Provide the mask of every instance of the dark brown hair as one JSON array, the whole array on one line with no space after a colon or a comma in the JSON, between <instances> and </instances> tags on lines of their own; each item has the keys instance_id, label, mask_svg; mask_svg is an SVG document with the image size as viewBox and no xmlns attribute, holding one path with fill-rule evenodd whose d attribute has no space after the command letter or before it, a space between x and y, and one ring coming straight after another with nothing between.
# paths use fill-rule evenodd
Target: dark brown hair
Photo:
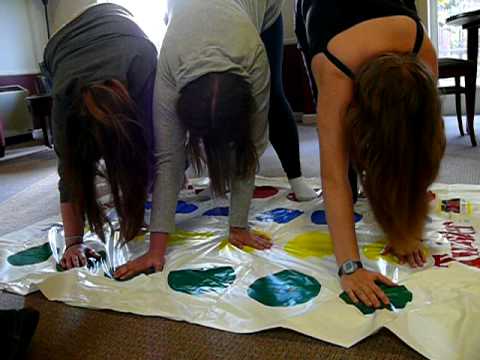
<instances>
[{"instance_id":1,"label":"dark brown hair","mask_svg":"<svg viewBox=\"0 0 480 360\"><path fill-rule=\"evenodd\" d=\"M225 72L223 73L209 73L190 83L181 90L177 106L178 115L188 132L187 154L197 173L201 173L206 165L208 169L214 194L218 196L224 196L228 189L233 177L246 178L254 174L257 168L258 158L251 134L251 120L253 101L250 85L245 79L238 75Z\"/></svg>"},{"instance_id":2,"label":"dark brown hair","mask_svg":"<svg viewBox=\"0 0 480 360\"><path fill-rule=\"evenodd\" d=\"M354 87L354 99L348 113L349 136L351 144L351 157L357 169L361 175L362 183L376 218L392 243L419 241L428 211L426 193L428 186L436 179L446 143L441 112L441 104L435 80L430 70L418 59L410 55L387 54L379 57L366 64L357 76Z\"/></svg>"},{"instance_id":3,"label":"dark brown hair","mask_svg":"<svg viewBox=\"0 0 480 360\"><path fill-rule=\"evenodd\" d=\"M119 216L122 237L126 242L135 237L143 224L144 214L144 206L146 199L149 174L148 157L149 151L145 131L139 120L139 114L125 86L118 80L109 80L82 86L71 116L67 121L67 143L65 165L65 173L67 181L72 187L73 202L84 212L91 229L104 241L103 225L108 221L104 212L97 200L95 182L95 176L105 177L109 182L116 210ZM106 167L106 173L102 173L99 169L100 158L104 160Z\"/></svg>"}]
</instances>

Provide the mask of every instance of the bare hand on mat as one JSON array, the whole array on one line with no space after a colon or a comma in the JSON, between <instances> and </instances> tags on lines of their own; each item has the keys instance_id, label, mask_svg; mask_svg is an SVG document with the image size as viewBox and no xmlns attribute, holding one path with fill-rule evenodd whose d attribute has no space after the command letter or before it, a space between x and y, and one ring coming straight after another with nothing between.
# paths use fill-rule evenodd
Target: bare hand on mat
<instances>
[{"instance_id":1,"label":"bare hand on mat","mask_svg":"<svg viewBox=\"0 0 480 360\"><path fill-rule=\"evenodd\" d=\"M124 265L118 267L114 273L114 278L121 280L127 280L143 273L148 274L153 272L162 271L165 263L165 255L167 243L168 243L169 235L165 233L151 233L150 240L150 246L148 252L134 260L128 262Z\"/></svg>"},{"instance_id":2,"label":"bare hand on mat","mask_svg":"<svg viewBox=\"0 0 480 360\"><path fill-rule=\"evenodd\" d=\"M375 282L375 281L379 281L389 286L396 286L391 280L379 273L369 271L365 269L359 269L350 275L343 275L341 278L341 284L343 289L355 304L361 302L368 306L377 308L381 306L381 302L387 306L390 302L388 298Z\"/></svg>"},{"instance_id":3,"label":"bare hand on mat","mask_svg":"<svg viewBox=\"0 0 480 360\"><path fill-rule=\"evenodd\" d=\"M400 246L396 246L392 244L388 244L383 251L381 255L386 255L391 254L397 257L401 265L407 263L413 268L422 267L426 262L426 258L423 246L421 241L417 241L406 245Z\"/></svg>"},{"instance_id":4,"label":"bare hand on mat","mask_svg":"<svg viewBox=\"0 0 480 360\"><path fill-rule=\"evenodd\" d=\"M67 248L60 262L61 267L66 270L78 267L82 267L86 265L88 257L93 257L97 259L101 258L99 254L95 250L82 243L74 244L68 247Z\"/></svg>"},{"instance_id":5,"label":"bare hand on mat","mask_svg":"<svg viewBox=\"0 0 480 360\"><path fill-rule=\"evenodd\" d=\"M271 248L272 244L270 240L264 237L257 235L253 233L248 229L234 227L230 227L229 242L233 245L241 249L245 246L248 246L258 250L263 250Z\"/></svg>"},{"instance_id":6,"label":"bare hand on mat","mask_svg":"<svg viewBox=\"0 0 480 360\"><path fill-rule=\"evenodd\" d=\"M162 271L165 261L163 253L154 253L150 251L143 255L132 261L127 262L126 264L121 266L116 270L114 274L114 278L121 280L127 280L132 278L140 274L144 273L148 274L153 272Z\"/></svg>"}]
</instances>

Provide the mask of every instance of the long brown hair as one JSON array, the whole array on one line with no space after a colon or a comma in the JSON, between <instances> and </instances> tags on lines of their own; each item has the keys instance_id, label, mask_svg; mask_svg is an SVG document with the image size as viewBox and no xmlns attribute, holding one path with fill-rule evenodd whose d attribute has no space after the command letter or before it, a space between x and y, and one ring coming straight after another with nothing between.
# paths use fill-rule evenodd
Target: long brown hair
<instances>
[{"instance_id":1,"label":"long brown hair","mask_svg":"<svg viewBox=\"0 0 480 360\"><path fill-rule=\"evenodd\" d=\"M225 73L209 73L190 83L182 89L177 105L177 112L188 132L187 154L196 171L199 175L206 165L208 169L212 188L215 195L222 196L227 192L233 177L247 178L256 172L258 162L258 158L251 134L251 121L252 109L254 101L249 83L239 75L223 72Z\"/></svg>"},{"instance_id":2,"label":"long brown hair","mask_svg":"<svg viewBox=\"0 0 480 360\"><path fill-rule=\"evenodd\" d=\"M119 216L122 237L126 242L135 237L143 224L144 214L144 206L146 199L149 174L148 157L149 151L145 130L139 120L139 113L125 86L119 80L108 80L100 82L92 83L82 87L70 117L67 121L66 133L68 147L66 148L65 173L67 181L72 187L73 202L84 212L91 228L104 241L103 225L108 221L104 212L97 200L95 184L95 176L105 177L109 182L116 210ZM99 168L100 158L105 161L106 173L101 172Z\"/></svg>"},{"instance_id":3,"label":"long brown hair","mask_svg":"<svg viewBox=\"0 0 480 360\"><path fill-rule=\"evenodd\" d=\"M426 195L427 188L436 178L444 152L446 142L441 111L441 104L435 80L430 70L418 59L410 55L387 54L379 57L366 64L357 76L354 87L354 99L348 113L349 136L351 143L351 157L361 176L362 183L376 218L392 243L419 240L427 216L428 206Z\"/></svg>"}]
</instances>

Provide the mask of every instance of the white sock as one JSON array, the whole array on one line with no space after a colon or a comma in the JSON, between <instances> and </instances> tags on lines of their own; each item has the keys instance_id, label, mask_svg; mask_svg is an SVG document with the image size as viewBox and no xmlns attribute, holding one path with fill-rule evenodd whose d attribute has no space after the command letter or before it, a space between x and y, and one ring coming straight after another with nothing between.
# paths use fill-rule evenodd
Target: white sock
<instances>
[{"instance_id":1,"label":"white sock","mask_svg":"<svg viewBox=\"0 0 480 360\"><path fill-rule=\"evenodd\" d=\"M314 199L318 197L315 191L308 185L303 177L299 177L294 179L289 179L289 182L292 189L298 201L309 201Z\"/></svg>"}]
</instances>

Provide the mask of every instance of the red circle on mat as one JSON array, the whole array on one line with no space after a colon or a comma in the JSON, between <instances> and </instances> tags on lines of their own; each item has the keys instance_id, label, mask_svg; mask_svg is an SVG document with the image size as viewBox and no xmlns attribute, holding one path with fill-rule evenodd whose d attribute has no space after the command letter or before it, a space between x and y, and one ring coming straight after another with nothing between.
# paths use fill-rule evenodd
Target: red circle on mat
<instances>
[{"instance_id":1,"label":"red circle on mat","mask_svg":"<svg viewBox=\"0 0 480 360\"><path fill-rule=\"evenodd\" d=\"M270 186L259 186L255 188L255 190L253 196L254 199L262 199L271 197L279 193L279 191L277 188Z\"/></svg>"}]
</instances>

